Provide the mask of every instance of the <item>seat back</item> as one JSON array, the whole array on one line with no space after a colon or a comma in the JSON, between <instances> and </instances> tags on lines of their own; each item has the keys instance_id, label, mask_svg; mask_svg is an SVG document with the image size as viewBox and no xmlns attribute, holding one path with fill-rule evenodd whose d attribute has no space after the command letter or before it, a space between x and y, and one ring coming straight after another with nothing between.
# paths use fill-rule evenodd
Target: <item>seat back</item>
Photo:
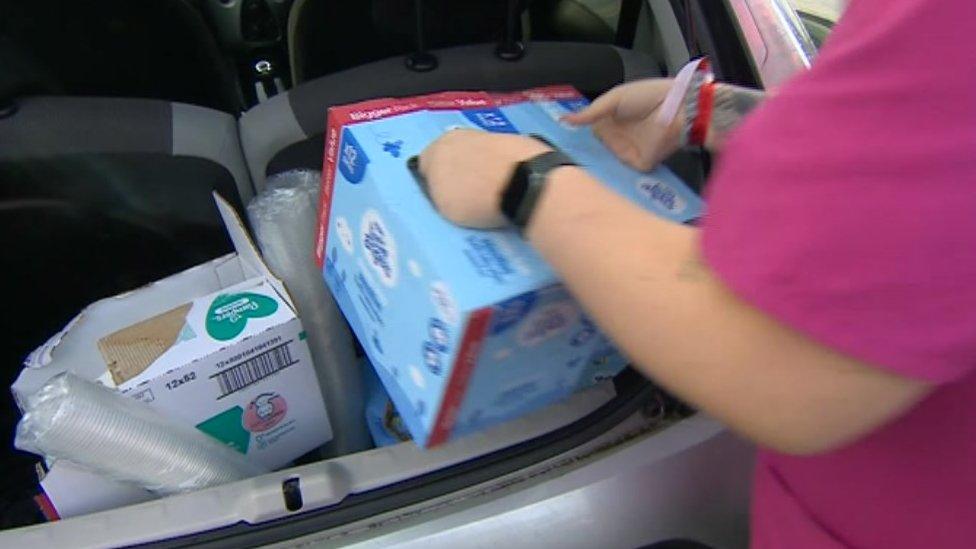
<instances>
[{"instance_id":1,"label":"seat back","mask_svg":"<svg viewBox=\"0 0 976 549\"><path fill-rule=\"evenodd\" d=\"M289 12L289 55L295 84L342 70L414 51L416 47L416 8L414 0L375 0L355 2L337 2L329 0L295 0ZM509 0L423 0L423 23L425 48L440 48L500 40L504 33ZM342 21L342 25L322 25L328 21ZM520 13L528 0L520 0Z\"/></svg>"},{"instance_id":2,"label":"seat back","mask_svg":"<svg viewBox=\"0 0 976 549\"><path fill-rule=\"evenodd\" d=\"M623 81L659 75L658 63L638 53L603 44L534 42L521 60L514 62L500 60L493 54L494 44L465 46L435 51L441 63L436 70L425 73L410 72L404 65L402 56L364 65L309 81L245 112L240 121L241 141L256 188L261 189L266 176L297 168L321 169L327 109L332 106L378 97L400 97L446 90L474 90L507 91L552 84L571 84L587 95L594 96Z\"/></svg>"},{"instance_id":3,"label":"seat back","mask_svg":"<svg viewBox=\"0 0 976 549\"><path fill-rule=\"evenodd\" d=\"M146 1L118 0L0 0L0 60L16 56L24 62L18 66L4 66L4 72L15 72L0 76L0 92L4 79L35 79L40 72L52 85L50 92L69 95L153 98L199 105L234 113L241 109L241 96L232 70L222 54L200 11L191 0L158 0Z\"/></svg>"},{"instance_id":4,"label":"seat back","mask_svg":"<svg viewBox=\"0 0 976 549\"><path fill-rule=\"evenodd\" d=\"M91 301L126 291L232 251L210 193L215 190L239 207L253 194L241 155L235 120L229 114L193 106L153 100L55 97L35 97L18 100L12 113L0 119L0 228L7 237L3 277L7 298L7 319L0 343L5 385L13 381L26 354L50 337ZM15 422L12 405L5 397L4 422Z\"/></svg>"}]
</instances>

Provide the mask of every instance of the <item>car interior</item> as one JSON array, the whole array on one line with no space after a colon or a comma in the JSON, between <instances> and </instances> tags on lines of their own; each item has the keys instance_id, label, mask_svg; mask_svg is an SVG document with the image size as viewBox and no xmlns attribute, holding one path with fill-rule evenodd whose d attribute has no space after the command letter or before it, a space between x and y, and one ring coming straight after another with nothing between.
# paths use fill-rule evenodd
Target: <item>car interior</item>
<instances>
[{"instance_id":1,"label":"car interior","mask_svg":"<svg viewBox=\"0 0 976 549\"><path fill-rule=\"evenodd\" d=\"M142 286L233 250L210 196L214 190L241 211L273 175L296 169L322 170L327 108L377 97L397 97L451 90L509 91L566 82L592 98L624 81L671 74L690 56L711 54L720 78L759 87L724 2L613 0L373 0L358 2L319 0L90 0L0 0L0 214L8 242L4 278L17 320L5 323L2 357L4 384L11 385L27 355L64 327L88 303ZM640 412L643 422L629 423L631 437L681 421L694 411L628 369L616 378L540 413L446 445L445 450L428 454L408 442L340 457L315 452L299 459L289 474L310 486L338 467L347 474L344 487L306 494L302 505L246 520L227 510L227 523L215 528L198 516L160 520L157 538L141 540L171 546L193 543L266 543L352 521L447 494L580 447ZM8 442L0 459L7 476L0 497L0 527L10 529L44 522L36 504L38 457L15 449ZM145 513L190 513L201 508L188 494L110 512L118 533ZM667 162L692 187L700 191L711 164L704 151L685 151ZM9 392L1 391L0 430L10 441L20 413ZM217 487L213 495L282 490L281 478ZM679 44L669 38L663 27L677 27ZM829 22L811 19L810 24L827 31Z\"/></svg>"}]
</instances>

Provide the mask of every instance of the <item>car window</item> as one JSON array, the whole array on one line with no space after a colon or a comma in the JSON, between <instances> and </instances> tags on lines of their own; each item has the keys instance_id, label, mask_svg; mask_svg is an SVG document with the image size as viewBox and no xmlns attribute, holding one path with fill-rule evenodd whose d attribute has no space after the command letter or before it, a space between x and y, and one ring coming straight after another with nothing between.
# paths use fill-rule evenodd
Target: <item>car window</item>
<instances>
[{"instance_id":1,"label":"car window","mask_svg":"<svg viewBox=\"0 0 976 549\"><path fill-rule=\"evenodd\" d=\"M848 0L790 0L815 45L820 48L833 26L843 13Z\"/></svg>"},{"instance_id":2,"label":"car window","mask_svg":"<svg viewBox=\"0 0 976 549\"><path fill-rule=\"evenodd\" d=\"M612 28L616 28L620 14L621 4L621 0L579 0L579 3L586 7Z\"/></svg>"},{"instance_id":3,"label":"car window","mask_svg":"<svg viewBox=\"0 0 976 549\"><path fill-rule=\"evenodd\" d=\"M817 17L830 22L835 23L839 18L847 4L847 0L790 0L798 12Z\"/></svg>"}]
</instances>

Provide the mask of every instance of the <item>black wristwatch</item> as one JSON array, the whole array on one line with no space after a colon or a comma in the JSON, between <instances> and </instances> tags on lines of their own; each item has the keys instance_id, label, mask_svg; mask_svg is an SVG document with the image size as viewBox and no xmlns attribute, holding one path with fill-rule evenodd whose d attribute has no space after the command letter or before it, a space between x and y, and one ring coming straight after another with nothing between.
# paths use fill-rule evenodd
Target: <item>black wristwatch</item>
<instances>
[{"instance_id":1,"label":"black wristwatch","mask_svg":"<svg viewBox=\"0 0 976 549\"><path fill-rule=\"evenodd\" d=\"M502 213L517 227L522 231L527 226L539 198L545 186L549 172L558 167L570 165L574 166L579 165L565 154L557 150L553 150L541 154L517 164L511 178L502 194L500 208Z\"/></svg>"}]
</instances>

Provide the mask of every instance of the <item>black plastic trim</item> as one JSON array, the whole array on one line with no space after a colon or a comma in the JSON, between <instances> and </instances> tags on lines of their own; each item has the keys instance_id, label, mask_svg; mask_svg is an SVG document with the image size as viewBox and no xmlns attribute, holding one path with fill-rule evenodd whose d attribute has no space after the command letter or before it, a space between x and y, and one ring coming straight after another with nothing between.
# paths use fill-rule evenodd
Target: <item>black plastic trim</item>
<instances>
[{"instance_id":1,"label":"black plastic trim","mask_svg":"<svg viewBox=\"0 0 976 549\"><path fill-rule=\"evenodd\" d=\"M727 0L720 1L710 0L671 0L671 5L688 44L688 48L692 56L707 55L711 58L716 75L720 80L748 87L761 88L760 80L755 67L747 54L747 49Z\"/></svg>"},{"instance_id":2,"label":"black plastic trim","mask_svg":"<svg viewBox=\"0 0 976 549\"><path fill-rule=\"evenodd\" d=\"M640 12L645 0L621 0L620 8L615 36L615 44L620 47L632 50L635 39Z\"/></svg>"}]
</instances>

